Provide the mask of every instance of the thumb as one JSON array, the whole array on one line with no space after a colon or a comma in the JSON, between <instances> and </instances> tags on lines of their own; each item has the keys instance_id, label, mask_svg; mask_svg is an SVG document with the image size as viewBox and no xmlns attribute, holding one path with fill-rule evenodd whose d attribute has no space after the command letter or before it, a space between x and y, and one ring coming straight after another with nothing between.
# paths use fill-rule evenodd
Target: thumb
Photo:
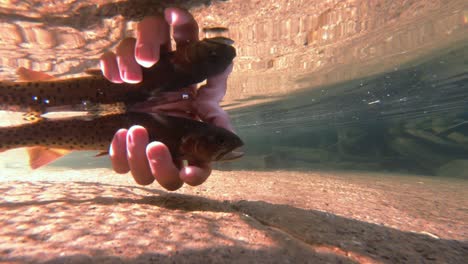
<instances>
[{"instance_id":1,"label":"thumb","mask_svg":"<svg viewBox=\"0 0 468 264\"><path fill-rule=\"evenodd\" d=\"M195 111L202 121L224 128L230 131L234 132L233 126L230 121L229 115L218 105L214 103L212 104L206 102L202 102L195 105Z\"/></svg>"}]
</instances>

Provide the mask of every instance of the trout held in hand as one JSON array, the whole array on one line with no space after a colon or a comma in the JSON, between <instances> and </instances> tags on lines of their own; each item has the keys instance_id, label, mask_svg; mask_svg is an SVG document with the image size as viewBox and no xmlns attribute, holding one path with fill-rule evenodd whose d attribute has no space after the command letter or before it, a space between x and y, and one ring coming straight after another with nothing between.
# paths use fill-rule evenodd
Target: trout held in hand
<instances>
[{"instance_id":1,"label":"trout held in hand","mask_svg":"<svg viewBox=\"0 0 468 264\"><path fill-rule=\"evenodd\" d=\"M243 145L242 140L236 135L228 130L205 123L189 119L159 114L149 113L127 112L129 113L116 114L98 117L88 120L81 118L44 119L38 122L6 127L0 127L0 152L15 148L29 147L30 164L33 169L40 167L64 155L69 151L78 150L97 150L104 154L106 153L115 133L121 128L129 128L134 125L141 125L147 129L150 141L160 141L168 147L174 161L185 160L203 162L208 162L235 159L244 154L235 150Z\"/></svg>"},{"instance_id":2,"label":"trout held in hand","mask_svg":"<svg viewBox=\"0 0 468 264\"><path fill-rule=\"evenodd\" d=\"M0 110L27 112L30 117L37 117L47 112L68 111L94 111L98 113L106 109L106 104L111 110L117 106L124 111L134 104L158 96L161 92L172 91L198 83L225 70L232 62L236 55L235 48L231 45L233 41L227 38L215 37L191 43L172 52L161 53L159 61L149 69L143 67L143 81L137 84L115 84L104 78L99 70L89 71L93 75L82 77L57 80L25 82L0 82Z\"/></svg>"}]
</instances>

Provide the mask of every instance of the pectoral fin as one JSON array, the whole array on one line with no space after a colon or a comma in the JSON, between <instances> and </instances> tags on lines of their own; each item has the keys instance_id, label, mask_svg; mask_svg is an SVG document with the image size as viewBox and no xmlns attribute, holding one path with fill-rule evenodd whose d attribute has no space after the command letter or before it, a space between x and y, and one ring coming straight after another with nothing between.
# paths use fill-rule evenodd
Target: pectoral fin
<instances>
[{"instance_id":1,"label":"pectoral fin","mask_svg":"<svg viewBox=\"0 0 468 264\"><path fill-rule=\"evenodd\" d=\"M88 69L84 71L86 72L85 73L89 75L96 76L103 76L101 69Z\"/></svg>"},{"instance_id":2,"label":"pectoral fin","mask_svg":"<svg viewBox=\"0 0 468 264\"><path fill-rule=\"evenodd\" d=\"M46 165L67 154L71 152L70 150L62 149L56 149L38 146L39 147L33 147L27 148L27 150L29 157L29 162L30 166L32 169L36 169Z\"/></svg>"},{"instance_id":3,"label":"pectoral fin","mask_svg":"<svg viewBox=\"0 0 468 264\"><path fill-rule=\"evenodd\" d=\"M99 157L104 156L109 154L109 152L107 151L101 151L103 152L99 152L98 155L97 153L95 157Z\"/></svg>"}]
</instances>

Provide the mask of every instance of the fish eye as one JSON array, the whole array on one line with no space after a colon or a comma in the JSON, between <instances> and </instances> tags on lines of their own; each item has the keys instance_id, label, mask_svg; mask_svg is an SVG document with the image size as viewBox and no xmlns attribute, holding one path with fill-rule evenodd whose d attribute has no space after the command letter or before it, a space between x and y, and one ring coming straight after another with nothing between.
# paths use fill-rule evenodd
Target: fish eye
<instances>
[{"instance_id":1,"label":"fish eye","mask_svg":"<svg viewBox=\"0 0 468 264\"><path fill-rule=\"evenodd\" d=\"M213 135L211 135L207 137L208 142L210 142L212 144L220 145L224 145L226 142L224 138L219 136Z\"/></svg>"},{"instance_id":2,"label":"fish eye","mask_svg":"<svg viewBox=\"0 0 468 264\"><path fill-rule=\"evenodd\" d=\"M224 138L220 137L217 137L216 139L216 143L220 145L223 145L225 142Z\"/></svg>"}]
</instances>

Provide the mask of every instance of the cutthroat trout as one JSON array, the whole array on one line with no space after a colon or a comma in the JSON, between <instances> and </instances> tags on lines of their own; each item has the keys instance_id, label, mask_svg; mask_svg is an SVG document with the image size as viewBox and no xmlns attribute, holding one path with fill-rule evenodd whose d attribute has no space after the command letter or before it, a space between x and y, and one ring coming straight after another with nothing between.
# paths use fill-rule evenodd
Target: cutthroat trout
<instances>
[{"instance_id":1,"label":"cutthroat trout","mask_svg":"<svg viewBox=\"0 0 468 264\"><path fill-rule=\"evenodd\" d=\"M0 110L26 112L31 117L38 117L42 114L49 112L66 111L83 111L98 112L104 110L106 105L115 108L117 104L124 111L135 103L144 101L153 97L157 97L160 92L172 91L198 83L212 76L223 72L232 62L237 53L232 45L233 41L222 37L216 37L194 42L172 52L161 54L160 59L154 66L148 69L143 68L143 81L137 84L114 84L103 77L98 70L92 71L92 75L83 77L58 80L30 82L0 82Z\"/></svg>"},{"instance_id":2,"label":"cutthroat trout","mask_svg":"<svg viewBox=\"0 0 468 264\"><path fill-rule=\"evenodd\" d=\"M96 150L106 153L115 133L119 128L129 128L134 125L141 125L147 129L150 141L159 141L165 144L169 149L174 161L187 160L191 161L208 162L234 159L240 157L243 153L235 150L243 145L242 140L236 135L228 130L205 123L189 119L153 113L130 112L97 117L89 120L80 118L44 119L39 122L30 123L14 126L0 127L0 152L15 148L29 147L30 161L31 168L36 169L73 150Z\"/></svg>"}]
</instances>

